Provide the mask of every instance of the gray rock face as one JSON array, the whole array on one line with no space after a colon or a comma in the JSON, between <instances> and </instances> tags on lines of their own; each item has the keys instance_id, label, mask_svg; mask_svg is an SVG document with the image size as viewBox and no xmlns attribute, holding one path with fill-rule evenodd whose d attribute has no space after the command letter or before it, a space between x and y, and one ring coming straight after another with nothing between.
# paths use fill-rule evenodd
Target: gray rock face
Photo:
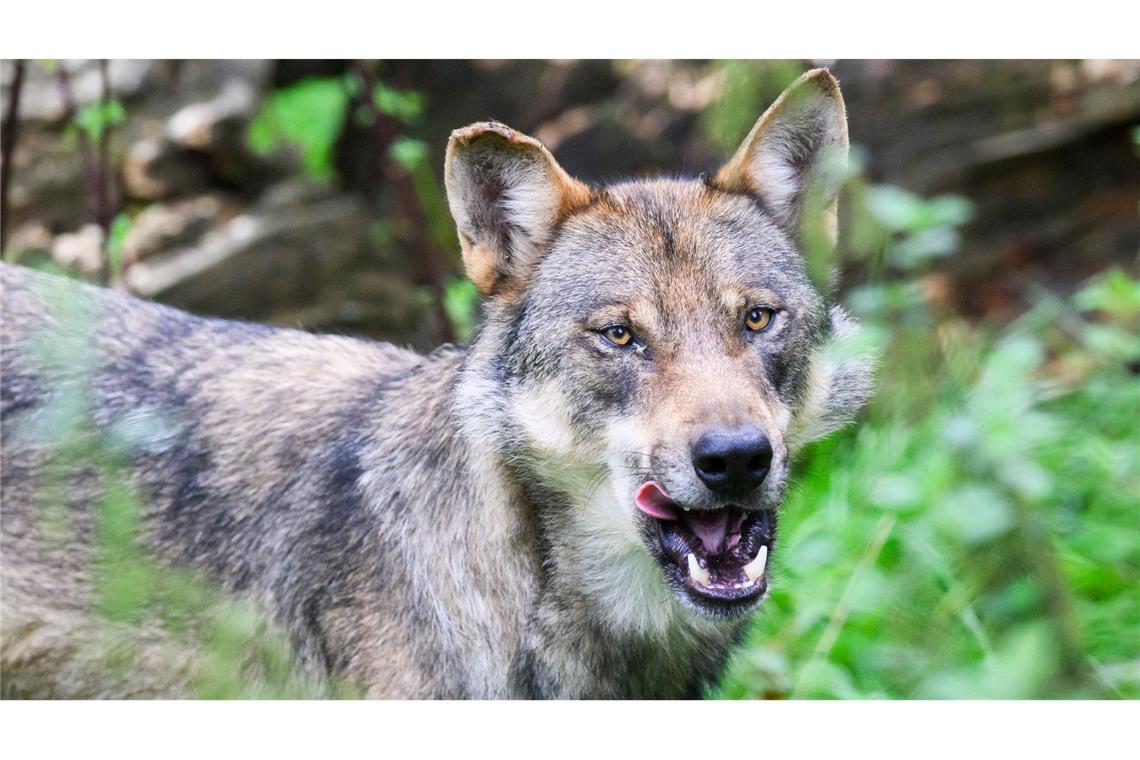
<instances>
[{"instance_id":1,"label":"gray rock face","mask_svg":"<svg viewBox=\"0 0 1140 760\"><path fill-rule=\"evenodd\" d=\"M155 254L188 246L204 236L211 228L220 224L225 203L221 195L205 195L181 201L155 203L147 207L133 219L131 226L124 238L124 262L129 268Z\"/></svg>"},{"instance_id":2,"label":"gray rock face","mask_svg":"<svg viewBox=\"0 0 1140 760\"><path fill-rule=\"evenodd\" d=\"M113 128L110 167L132 223L122 241L123 278L117 287L195 312L317 329L361 333L427 348L437 342L438 330L416 288L404 273L409 269L404 255L379 255L369 231L377 215L362 198L296 178L301 169L287 151L266 159L252 153L245 136L270 86L274 64L266 61L110 61L111 95L123 103L128 121ZM20 104L21 133L13 163L12 204L13 233L9 235L9 255L17 258L43 255L83 276L95 277L104 266L104 233L94 222L87 180L73 133L62 122L65 110L56 73L29 61ZM103 97L97 61L63 61L76 105L80 108ZM6 85L11 80L12 62L3 62L0 75Z\"/></svg>"},{"instance_id":3,"label":"gray rock face","mask_svg":"<svg viewBox=\"0 0 1140 760\"><path fill-rule=\"evenodd\" d=\"M23 122L56 124L64 119L66 112L65 104L55 73L43 65L31 65L26 70L24 88L21 96L20 117ZM115 96L121 99L132 99L151 83L157 68L155 61L137 60L111 60L108 64L108 77ZM101 77L97 60L62 60L55 63L67 72L73 97L78 108L98 101L102 93ZM5 62L0 78L6 89L11 82L12 68L10 60Z\"/></svg>"},{"instance_id":4,"label":"gray rock face","mask_svg":"<svg viewBox=\"0 0 1140 760\"><path fill-rule=\"evenodd\" d=\"M277 210L250 209L211 229L187 246L172 248L139 261L127 271L126 286L134 293L194 311L229 316L266 312L274 307L287 305L331 275L346 267L364 251L369 215L361 202L351 198L333 198L287 214ZM190 224L185 215L177 223Z\"/></svg>"},{"instance_id":5,"label":"gray rock face","mask_svg":"<svg viewBox=\"0 0 1140 760\"><path fill-rule=\"evenodd\" d=\"M103 248L104 236L101 228L94 224L86 224L76 232L62 234L56 237L51 245L52 258L59 264L85 274L92 275L99 273L103 264Z\"/></svg>"}]
</instances>

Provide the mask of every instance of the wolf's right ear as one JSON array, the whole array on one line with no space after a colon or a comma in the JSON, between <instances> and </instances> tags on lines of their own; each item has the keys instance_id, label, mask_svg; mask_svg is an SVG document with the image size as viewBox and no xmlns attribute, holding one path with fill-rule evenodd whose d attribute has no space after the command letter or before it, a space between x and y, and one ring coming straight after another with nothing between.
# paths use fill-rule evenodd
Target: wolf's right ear
<instances>
[{"instance_id":1,"label":"wolf's right ear","mask_svg":"<svg viewBox=\"0 0 1140 760\"><path fill-rule=\"evenodd\" d=\"M715 183L731 191L757 194L762 199L779 224L796 236L821 234L829 249L835 246L837 230L838 171L830 171L829 163L845 165L848 151L848 136L845 107L838 83L826 69L815 69L805 73L789 86L759 119L735 154L716 174Z\"/></svg>"},{"instance_id":2,"label":"wolf's right ear","mask_svg":"<svg viewBox=\"0 0 1140 760\"><path fill-rule=\"evenodd\" d=\"M450 210L458 229L464 264L468 275L483 296L498 295L508 297L517 293L541 255L558 221L573 210L589 203L591 194L589 188L566 173L540 142L497 122L483 122L453 131L449 141L445 163L445 183Z\"/></svg>"}]
</instances>

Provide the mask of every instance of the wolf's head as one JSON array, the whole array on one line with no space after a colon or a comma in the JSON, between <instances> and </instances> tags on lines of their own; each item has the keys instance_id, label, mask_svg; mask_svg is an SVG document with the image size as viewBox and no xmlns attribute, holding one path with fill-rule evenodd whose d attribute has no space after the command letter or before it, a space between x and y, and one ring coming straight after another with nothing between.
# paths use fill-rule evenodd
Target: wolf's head
<instances>
[{"instance_id":1,"label":"wolf's head","mask_svg":"<svg viewBox=\"0 0 1140 760\"><path fill-rule=\"evenodd\" d=\"M593 189L570 177L539 142L498 123L479 123L454 132L448 147L445 182L468 273L486 300L486 321L460 386L459 409L468 434L489 440L531 482L553 495L541 518L547 529L551 565L609 606L610 617L649 626L680 610L669 597L704 617L730 618L750 610L767 593L769 561L792 454L805 443L847 423L870 392L870 374L866 362L833 360L827 348L854 327L838 308L829 308L808 277L802 253L806 245L835 245L837 183L831 166L847 157L845 109L836 80L823 69L802 76L765 112L734 156L711 179L635 181Z\"/></svg>"}]
</instances>

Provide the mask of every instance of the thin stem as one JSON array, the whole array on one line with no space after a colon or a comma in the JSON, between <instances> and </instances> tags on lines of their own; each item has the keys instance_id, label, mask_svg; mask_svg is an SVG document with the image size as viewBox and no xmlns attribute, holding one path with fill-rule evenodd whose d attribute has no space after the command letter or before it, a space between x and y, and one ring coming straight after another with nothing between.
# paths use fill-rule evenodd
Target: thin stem
<instances>
[{"instance_id":1,"label":"thin stem","mask_svg":"<svg viewBox=\"0 0 1140 760\"><path fill-rule=\"evenodd\" d=\"M99 209L97 205L97 201L99 194L99 179L97 162L88 136L85 130L77 127L77 138L92 205L97 221L99 221ZM70 78L64 66L60 63L56 69L56 75L57 81L64 106L64 122L73 123L78 111L77 105L71 89Z\"/></svg>"},{"instance_id":2,"label":"thin stem","mask_svg":"<svg viewBox=\"0 0 1140 760\"><path fill-rule=\"evenodd\" d=\"M110 230L114 212L111 201L109 183L109 144L108 125L103 124L99 145L94 149L85 128L78 127L78 142L95 218L103 233L104 249L103 264L99 275L102 282L106 282L109 276L109 269L106 258L106 248L110 240ZM73 122L78 111L70 83L70 77L61 63L56 70L57 80L64 105L64 117L66 122ZM110 97L110 85L107 60L100 60L102 106L106 107Z\"/></svg>"},{"instance_id":3,"label":"thin stem","mask_svg":"<svg viewBox=\"0 0 1140 760\"><path fill-rule=\"evenodd\" d=\"M433 303L441 333L441 339L445 342L454 342L456 338L453 326L445 308L444 268L441 257L431 238L430 226L410 174L399 167L393 166L394 162L389 155L389 150L399 135L395 123L376 107L373 97L377 82L371 68L365 61L355 60L352 66L362 81L364 91L361 99L372 115L372 125L380 156L382 173L395 184L402 212L414 223L415 231L414 244L422 276L428 283L433 295Z\"/></svg>"},{"instance_id":4,"label":"thin stem","mask_svg":"<svg viewBox=\"0 0 1140 760\"><path fill-rule=\"evenodd\" d=\"M103 263L100 275L103 284L107 284L111 279L110 263L111 227L115 214L112 183L114 182L110 158L110 139L112 128L111 120L106 118L112 98L109 71L108 59L101 59L99 63L101 86L101 106L104 116L99 138L97 163L98 175L96 202L96 215L104 233L103 244L104 248Z\"/></svg>"},{"instance_id":5,"label":"thin stem","mask_svg":"<svg viewBox=\"0 0 1140 760\"><path fill-rule=\"evenodd\" d=\"M3 133L0 137L0 197L0 253L4 250L8 234L10 201L9 188L14 168L12 163L15 147L17 143L19 102L25 75L25 60L14 60L14 74L5 111Z\"/></svg>"}]
</instances>

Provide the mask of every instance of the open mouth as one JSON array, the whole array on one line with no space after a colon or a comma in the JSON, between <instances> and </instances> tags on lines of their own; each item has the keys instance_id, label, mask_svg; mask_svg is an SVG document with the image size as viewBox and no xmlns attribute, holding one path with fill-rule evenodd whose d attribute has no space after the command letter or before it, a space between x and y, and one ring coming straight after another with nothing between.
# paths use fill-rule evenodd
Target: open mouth
<instances>
[{"instance_id":1,"label":"open mouth","mask_svg":"<svg viewBox=\"0 0 1140 760\"><path fill-rule=\"evenodd\" d=\"M713 509L685 507L673 500L659 483L650 480L638 489L635 500L640 510L652 518L660 544L660 559L666 571L702 610L711 607L720 612L741 611L762 597L767 588L767 564L775 532L775 516L773 510L747 510L733 504Z\"/></svg>"}]
</instances>

